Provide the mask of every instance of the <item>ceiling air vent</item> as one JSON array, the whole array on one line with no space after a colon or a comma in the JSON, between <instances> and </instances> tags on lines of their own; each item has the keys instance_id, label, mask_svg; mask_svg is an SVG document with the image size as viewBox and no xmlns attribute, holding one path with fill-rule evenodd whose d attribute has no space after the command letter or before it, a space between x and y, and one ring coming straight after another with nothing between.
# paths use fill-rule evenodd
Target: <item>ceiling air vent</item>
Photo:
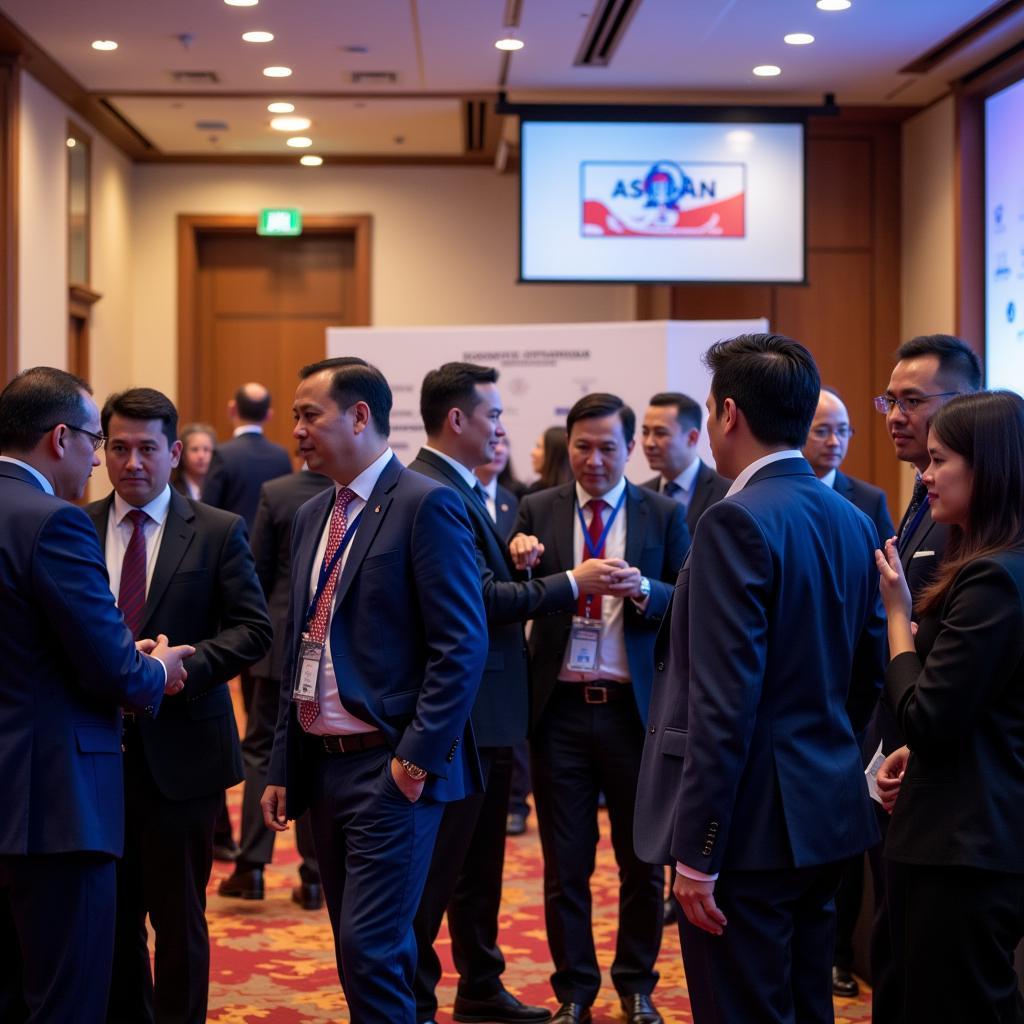
<instances>
[{"instance_id":1,"label":"ceiling air vent","mask_svg":"<svg viewBox=\"0 0 1024 1024\"><path fill-rule=\"evenodd\" d=\"M354 85L390 85L397 84L398 80L398 76L397 72L389 71L353 71L350 76L351 83Z\"/></svg>"},{"instance_id":2,"label":"ceiling air vent","mask_svg":"<svg viewBox=\"0 0 1024 1024\"><path fill-rule=\"evenodd\" d=\"M195 122L195 128L200 131L205 132L221 132L230 130L227 122L214 120L200 120Z\"/></svg>"},{"instance_id":3,"label":"ceiling air vent","mask_svg":"<svg viewBox=\"0 0 1024 1024\"><path fill-rule=\"evenodd\" d=\"M218 74L212 71L184 70L170 71L171 78L176 84L191 85L202 85L219 84L220 80Z\"/></svg>"},{"instance_id":4,"label":"ceiling air vent","mask_svg":"<svg viewBox=\"0 0 1024 1024\"><path fill-rule=\"evenodd\" d=\"M602 67L609 64L628 27L630 21L640 6L641 0L601 0L596 5L574 60L576 66Z\"/></svg>"}]
</instances>

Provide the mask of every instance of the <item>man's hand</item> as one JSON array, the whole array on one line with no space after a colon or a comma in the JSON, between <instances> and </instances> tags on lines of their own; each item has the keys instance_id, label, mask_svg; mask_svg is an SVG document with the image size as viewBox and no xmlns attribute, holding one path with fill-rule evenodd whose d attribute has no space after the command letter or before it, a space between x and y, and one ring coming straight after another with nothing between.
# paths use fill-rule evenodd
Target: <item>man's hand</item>
<instances>
[{"instance_id":1,"label":"man's hand","mask_svg":"<svg viewBox=\"0 0 1024 1024\"><path fill-rule=\"evenodd\" d=\"M149 653L153 657L163 662L167 672L167 678L164 691L165 695L175 695L183 690L187 677L187 672L183 666L183 660L195 654L195 647L187 645L170 646L167 636L163 634L159 634L153 647Z\"/></svg>"},{"instance_id":2,"label":"man's hand","mask_svg":"<svg viewBox=\"0 0 1024 1024\"><path fill-rule=\"evenodd\" d=\"M538 563L545 550L544 546L537 537L520 533L514 536L509 544L510 555L517 570L521 571L535 567Z\"/></svg>"},{"instance_id":3,"label":"man's hand","mask_svg":"<svg viewBox=\"0 0 1024 1024\"><path fill-rule=\"evenodd\" d=\"M621 567L612 574L611 582L608 593L615 596L641 599L640 581L643 575L640 570L623 562Z\"/></svg>"},{"instance_id":4,"label":"man's hand","mask_svg":"<svg viewBox=\"0 0 1024 1024\"><path fill-rule=\"evenodd\" d=\"M416 780L411 778L405 770L398 758L392 757L390 764L391 774L397 786L410 803L417 802L423 791L426 779Z\"/></svg>"},{"instance_id":5,"label":"man's hand","mask_svg":"<svg viewBox=\"0 0 1024 1024\"><path fill-rule=\"evenodd\" d=\"M877 774L876 781L883 808L891 815L900 790L901 784L908 763L910 752L909 747L903 746L889 754L881 765Z\"/></svg>"},{"instance_id":6,"label":"man's hand","mask_svg":"<svg viewBox=\"0 0 1024 1024\"><path fill-rule=\"evenodd\" d=\"M581 594L612 595L616 593L612 588L612 583L616 572L627 566L622 559L600 559L590 558L572 569L571 573Z\"/></svg>"},{"instance_id":7,"label":"man's hand","mask_svg":"<svg viewBox=\"0 0 1024 1024\"><path fill-rule=\"evenodd\" d=\"M677 873L672 892L680 905L688 921L695 926L715 935L722 935L728 920L717 906L714 897L715 881L698 881Z\"/></svg>"},{"instance_id":8,"label":"man's hand","mask_svg":"<svg viewBox=\"0 0 1024 1024\"><path fill-rule=\"evenodd\" d=\"M287 831L286 802L286 788L280 786L268 785L265 790L260 802L266 827L277 832Z\"/></svg>"},{"instance_id":9,"label":"man's hand","mask_svg":"<svg viewBox=\"0 0 1024 1024\"><path fill-rule=\"evenodd\" d=\"M157 645L155 640L151 639L140 639L135 641L135 644L137 651L145 655L151 655Z\"/></svg>"}]
</instances>

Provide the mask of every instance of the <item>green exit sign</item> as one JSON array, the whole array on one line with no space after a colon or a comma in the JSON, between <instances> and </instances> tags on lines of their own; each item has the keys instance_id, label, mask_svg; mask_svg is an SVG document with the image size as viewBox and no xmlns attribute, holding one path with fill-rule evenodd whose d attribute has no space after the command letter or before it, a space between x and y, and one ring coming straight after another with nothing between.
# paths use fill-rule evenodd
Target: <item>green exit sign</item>
<instances>
[{"instance_id":1,"label":"green exit sign","mask_svg":"<svg viewBox=\"0 0 1024 1024\"><path fill-rule=\"evenodd\" d=\"M259 235L272 236L299 236L302 232L302 219L300 210L285 208L267 208L260 212L257 230Z\"/></svg>"}]
</instances>

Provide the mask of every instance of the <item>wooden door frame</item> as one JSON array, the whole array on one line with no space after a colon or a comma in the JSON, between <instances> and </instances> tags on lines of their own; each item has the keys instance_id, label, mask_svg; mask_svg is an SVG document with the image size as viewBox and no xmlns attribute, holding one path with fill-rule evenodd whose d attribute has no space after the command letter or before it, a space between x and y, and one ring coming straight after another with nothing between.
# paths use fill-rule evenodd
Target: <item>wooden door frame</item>
<instances>
[{"instance_id":1,"label":"wooden door frame","mask_svg":"<svg viewBox=\"0 0 1024 1024\"><path fill-rule=\"evenodd\" d=\"M198 250L200 236L211 234L246 236L256 234L258 215L202 215L178 214L178 264L177 403L180 413L185 419L194 418L198 410L200 361L199 356L198 304L197 300L199 267ZM351 320L351 326L369 326L371 319L371 241L372 219L371 215L319 215L303 217L303 235L335 235L353 238L355 245L355 303Z\"/></svg>"}]
</instances>

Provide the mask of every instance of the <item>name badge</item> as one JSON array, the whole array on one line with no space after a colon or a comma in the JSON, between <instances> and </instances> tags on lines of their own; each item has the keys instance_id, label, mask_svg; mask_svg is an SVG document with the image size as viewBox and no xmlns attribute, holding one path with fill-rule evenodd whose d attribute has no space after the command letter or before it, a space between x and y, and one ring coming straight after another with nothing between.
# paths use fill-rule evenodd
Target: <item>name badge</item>
<instances>
[{"instance_id":1,"label":"name badge","mask_svg":"<svg viewBox=\"0 0 1024 1024\"><path fill-rule=\"evenodd\" d=\"M325 644L310 640L308 633L303 635L300 644L292 696L293 700L307 701L315 700L317 696L319 670Z\"/></svg>"},{"instance_id":2,"label":"name badge","mask_svg":"<svg viewBox=\"0 0 1024 1024\"><path fill-rule=\"evenodd\" d=\"M598 677L601 638L603 625L601 621L573 615L569 640L563 660L563 670L581 674L592 679Z\"/></svg>"}]
</instances>

